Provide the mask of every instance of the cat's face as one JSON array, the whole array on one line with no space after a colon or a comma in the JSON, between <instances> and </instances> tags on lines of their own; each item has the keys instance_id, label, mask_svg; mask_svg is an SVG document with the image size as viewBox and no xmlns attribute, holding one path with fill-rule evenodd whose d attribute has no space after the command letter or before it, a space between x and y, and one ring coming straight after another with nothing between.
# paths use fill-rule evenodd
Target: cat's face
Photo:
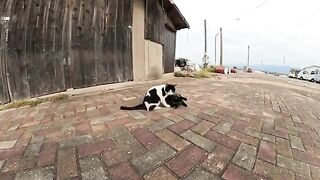
<instances>
[{"instance_id":1,"label":"cat's face","mask_svg":"<svg viewBox=\"0 0 320 180\"><path fill-rule=\"evenodd\" d=\"M176 89L175 86L177 85L167 84L166 85L165 91L166 91L168 95L173 95L175 93Z\"/></svg>"}]
</instances>

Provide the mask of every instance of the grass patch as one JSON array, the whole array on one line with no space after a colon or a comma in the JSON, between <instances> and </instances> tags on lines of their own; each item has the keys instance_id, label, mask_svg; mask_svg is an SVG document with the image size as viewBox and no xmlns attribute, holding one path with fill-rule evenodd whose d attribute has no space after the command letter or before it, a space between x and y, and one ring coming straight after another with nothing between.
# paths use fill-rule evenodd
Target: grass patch
<instances>
[{"instance_id":1,"label":"grass patch","mask_svg":"<svg viewBox=\"0 0 320 180\"><path fill-rule=\"evenodd\" d=\"M211 73L215 73L216 70L215 67L211 66L210 68L204 69L207 71Z\"/></svg>"},{"instance_id":2,"label":"grass patch","mask_svg":"<svg viewBox=\"0 0 320 180\"><path fill-rule=\"evenodd\" d=\"M59 102L67 100L70 97L67 95L57 95L59 96L54 96L46 98L41 98L32 100L30 99L26 99L22 100L14 101L5 105L0 106L0 111L6 110L9 109L25 107L34 107L42 103L47 102Z\"/></svg>"},{"instance_id":3,"label":"grass patch","mask_svg":"<svg viewBox=\"0 0 320 180\"><path fill-rule=\"evenodd\" d=\"M209 72L205 69L200 71L199 71L194 74L194 77L197 78L209 78L210 76Z\"/></svg>"}]
</instances>

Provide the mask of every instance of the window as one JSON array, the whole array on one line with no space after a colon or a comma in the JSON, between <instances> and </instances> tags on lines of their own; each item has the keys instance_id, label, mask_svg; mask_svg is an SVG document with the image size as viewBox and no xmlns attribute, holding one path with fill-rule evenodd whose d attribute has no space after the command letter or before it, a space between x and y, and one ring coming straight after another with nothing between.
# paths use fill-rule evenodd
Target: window
<instances>
[{"instance_id":1,"label":"window","mask_svg":"<svg viewBox=\"0 0 320 180\"><path fill-rule=\"evenodd\" d=\"M315 71L313 71L312 70L311 75L315 75Z\"/></svg>"},{"instance_id":2,"label":"window","mask_svg":"<svg viewBox=\"0 0 320 180\"><path fill-rule=\"evenodd\" d=\"M303 71L303 74L307 74L307 71Z\"/></svg>"}]
</instances>

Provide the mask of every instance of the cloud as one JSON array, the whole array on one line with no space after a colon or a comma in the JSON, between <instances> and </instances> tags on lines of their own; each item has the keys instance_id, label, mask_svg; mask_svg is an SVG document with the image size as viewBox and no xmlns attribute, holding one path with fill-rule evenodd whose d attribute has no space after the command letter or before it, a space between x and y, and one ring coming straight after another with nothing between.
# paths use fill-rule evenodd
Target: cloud
<instances>
[{"instance_id":1,"label":"cloud","mask_svg":"<svg viewBox=\"0 0 320 180\"><path fill-rule=\"evenodd\" d=\"M189 0L174 0L190 24L192 29L179 31L177 38L177 57L187 57L201 63L204 51L204 30L203 20L207 18L208 26L208 53L212 62L214 61L214 37L221 27L223 28L224 52L225 63L237 63L246 62L247 56L247 46L251 45L251 57L252 63L260 63L282 65L284 55L286 58L286 64L295 67L302 67L314 64L320 64L320 46L318 45L320 41L320 24L318 23L320 18L320 3L316 0L271 0L267 1L263 0L244 0L240 1L236 0L201 0L197 1Z\"/></svg>"}]
</instances>

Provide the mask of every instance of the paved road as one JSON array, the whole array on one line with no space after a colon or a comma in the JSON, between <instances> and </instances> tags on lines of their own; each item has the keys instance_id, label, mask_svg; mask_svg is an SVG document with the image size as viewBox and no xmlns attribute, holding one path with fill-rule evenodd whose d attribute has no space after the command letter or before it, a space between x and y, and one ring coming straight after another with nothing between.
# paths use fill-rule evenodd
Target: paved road
<instances>
[{"instance_id":1,"label":"paved road","mask_svg":"<svg viewBox=\"0 0 320 180\"><path fill-rule=\"evenodd\" d=\"M209 79L173 79L172 83L178 83L178 91L189 98L189 108L171 109L164 109L149 113L144 111L123 112L119 110L120 105L126 104L131 105L137 103L148 86L144 85L129 89L92 95L80 96L73 97L65 102L47 103L34 107L4 112L0 113L0 179L45 179L185 179L238 179L242 180L255 179L319 179L320 175L320 90L307 88L293 82L269 76L240 74L228 76L220 76Z\"/></svg>"}]
</instances>

